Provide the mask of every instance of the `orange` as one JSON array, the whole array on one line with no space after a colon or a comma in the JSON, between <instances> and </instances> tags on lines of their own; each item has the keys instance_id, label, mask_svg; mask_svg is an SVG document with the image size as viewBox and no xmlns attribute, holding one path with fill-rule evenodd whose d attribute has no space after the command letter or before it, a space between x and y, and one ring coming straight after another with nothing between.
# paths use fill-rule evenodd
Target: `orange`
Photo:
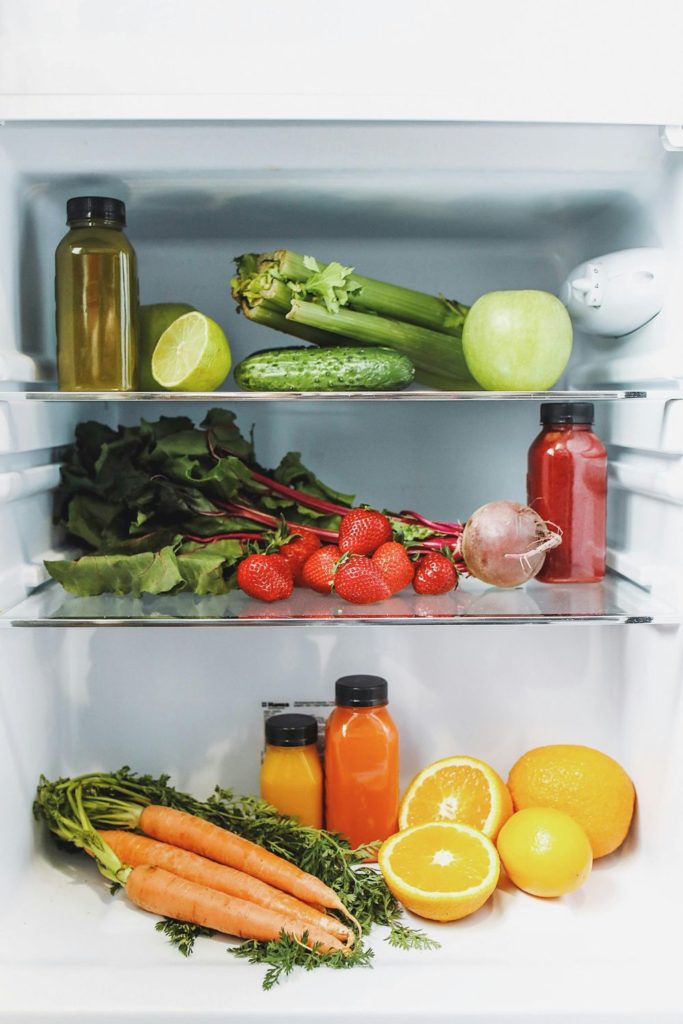
<instances>
[{"instance_id":1,"label":"orange","mask_svg":"<svg viewBox=\"0 0 683 1024\"><path fill-rule=\"evenodd\" d=\"M495 847L487 837L469 826L450 823L430 823L406 829L387 839L380 848L378 858L380 868L390 891L411 912L431 920L452 921L462 918L478 910L494 891L499 877L500 861Z\"/></svg>"},{"instance_id":2,"label":"orange","mask_svg":"<svg viewBox=\"0 0 683 1024\"><path fill-rule=\"evenodd\" d=\"M590 840L594 858L605 856L621 845L627 835L634 812L635 792L632 782L621 766L608 755L589 747L577 745L550 745L533 749L522 756L511 769L508 783L516 810L534 806L552 807L566 812L580 824Z\"/></svg>"},{"instance_id":3,"label":"orange","mask_svg":"<svg viewBox=\"0 0 683 1024\"><path fill-rule=\"evenodd\" d=\"M513 813L512 801L506 785L494 769L484 762L468 756L453 756L436 761L420 772L410 784L403 798L399 812L399 829L429 822L441 821L467 824L494 840L503 822Z\"/></svg>"},{"instance_id":4,"label":"orange","mask_svg":"<svg viewBox=\"0 0 683 1024\"><path fill-rule=\"evenodd\" d=\"M593 858L590 842L580 825L566 813L547 807L525 809L514 814L502 827L498 837L497 846L501 861L511 881L521 889L533 895L543 897L558 897L578 889L587 879L591 871Z\"/></svg>"}]
</instances>

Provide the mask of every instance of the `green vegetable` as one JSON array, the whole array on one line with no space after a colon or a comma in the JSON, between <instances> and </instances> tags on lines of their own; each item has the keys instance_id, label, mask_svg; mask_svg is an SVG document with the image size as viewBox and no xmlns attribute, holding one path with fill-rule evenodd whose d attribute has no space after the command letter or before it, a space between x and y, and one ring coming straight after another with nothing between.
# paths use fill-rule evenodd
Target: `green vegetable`
<instances>
[{"instance_id":1,"label":"green vegetable","mask_svg":"<svg viewBox=\"0 0 683 1024\"><path fill-rule=\"evenodd\" d=\"M468 308L459 303L358 275L353 268L336 263L320 264L312 257L283 250L262 254L245 254L237 258L237 272L231 282L232 293L246 317L320 345L329 346L353 342L371 346L391 347L408 357L415 367L415 380L443 390L478 390L478 386L467 367L462 350L462 330Z\"/></svg>"},{"instance_id":2,"label":"green vegetable","mask_svg":"<svg viewBox=\"0 0 683 1024\"><path fill-rule=\"evenodd\" d=\"M122 866L95 830L130 827L131 809L158 803L194 814L258 844L320 878L335 891L358 920L366 934L374 924L389 927L388 942L400 949L430 949L439 946L421 931L412 929L402 922L402 909L389 891L381 875L365 864L370 847L353 848L337 834L304 826L254 797L238 797L229 789L218 788L203 802L170 786L168 776L137 775L125 767L112 774L98 773L50 781L41 776L34 804L34 814L60 839L85 849L95 846L98 866L106 878L115 883ZM315 954L284 936L276 942L246 941L230 952L251 962L269 966L262 985L268 989L297 965L309 970L322 966L341 968L369 965L373 953L358 940L351 954ZM191 954L196 937L207 934L207 930L184 922L165 920L155 924L185 956Z\"/></svg>"},{"instance_id":3,"label":"green vegetable","mask_svg":"<svg viewBox=\"0 0 683 1024\"><path fill-rule=\"evenodd\" d=\"M189 591L199 594L222 594L234 586L234 570L250 544L279 546L298 523L322 534L337 528L341 514L353 504L353 498L327 486L302 464L298 453L288 453L269 476L255 460L252 441L244 438L236 426L234 414L224 409L210 410L200 430L183 416L114 430L92 421L77 426L76 443L63 463L61 483L57 493L57 519L71 536L93 551L76 560L46 561L47 571L71 593L86 597L108 592L134 595Z\"/></svg>"},{"instance_id":4,"label":"green vegetable","mask_svg":"<svg viewBox=\"0 0 683 1024\"><path fill-rule=\"evenodd\" d=\"M371 391L397 390L407 387L413 379L414 369L410 360L393 350L338 347L327 349L303 348L283 348L263 351L249 356L235 368L235 379L239 386L247 390L280 391Z\"/></svg>"},{"instance_id":5,"label":"green vegetable","mask_svg":"<svg viewBox=\"0 0 683 1024\"><path fill-rule=\"evenodd\" d=\"M236 565L249 551L275 551L303 526L324 542L337 543L340 520L354 504L354 496L336 491L303 465L298 452L288 452L275 470L265 470L256 462L252 442L245 439L236 426L234 414L224 409L211 409L199 430L184 416L114 430L93 421L77 426L76 443L65 459L57 495L56 520L89 551L78 560L45 562L48 572L74 595L169 593L223 594L234 586ZM448 547L459 565L460 523L435 522L415 512L394 513L385 509L395 537L417 554L429 549Z\"/></svg>"},{"instance_id":6,"label":"green vegetable","mask_svg":"<svg viewBox=\"0 0 683 1024\"><path fill-rule=\"evenodd\" d=\"M476 390L477 386L467 367L461 345L455 341L426 328L347 309L340 309L335 313L330 313L323 305L293 299L287 319L315 329L329 331L333 336L338 333L345 337L353 336L356 341L371 345L390 346L410 359L414 365L416 378L426 385L443 390Z\"/></svg>"},{"instance_id":7,"label":"green vegetable","mask_svg":"<svg viewBox=\"0 0 683 1024\"><path fill-rule=\"evenodd\" d=\"M567 310L558 298L547 292L532 290L490 292L479 298L468 313L463 332L464 354L471 372L482 387L489 390L512 391L540 391L549 389L558 381L568 362L572 348L572 325Z\"/></svg>"}]
</instances>

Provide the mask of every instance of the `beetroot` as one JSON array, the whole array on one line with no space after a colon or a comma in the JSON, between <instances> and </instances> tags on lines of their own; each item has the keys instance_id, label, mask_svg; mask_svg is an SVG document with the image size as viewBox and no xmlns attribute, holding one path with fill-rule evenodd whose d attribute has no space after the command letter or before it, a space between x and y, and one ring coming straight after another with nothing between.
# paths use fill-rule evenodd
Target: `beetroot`
<instances>
[{"instance_id":1,"label":"beetroot","mask_svg":"<svg viewBox=\"0 0 683 1024\"><path fill-rule=\"evenodd\" d=\"M505 588L520 586L538 573L545 559L545 552L561 543L561 536L549 529L548 524L531 508L512 501L494 501L483 506L473 513L465 525L462 540L462 555L471 575L490 585Z\"/></svg>"}]
</instances>

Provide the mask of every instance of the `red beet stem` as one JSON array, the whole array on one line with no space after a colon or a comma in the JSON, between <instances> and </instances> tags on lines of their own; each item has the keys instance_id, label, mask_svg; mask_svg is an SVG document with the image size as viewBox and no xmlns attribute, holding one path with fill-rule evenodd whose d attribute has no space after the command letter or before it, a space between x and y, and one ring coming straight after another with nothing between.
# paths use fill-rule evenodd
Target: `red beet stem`
<instances>
[{"instance_id":1,"label":"red beet stem","mask_svg":"<svg viewBox=\"0 0 683 1024\"><path fill-rule=\"evenodd\" d=\"M338 505L323 499L319 499L273 480L265 475L251 470L252 478L280 495L290 498L300 504L329 515L344 515L351 510L346 506Z\"/></svg>"},{"instance_id":2,"label":"red beet stem","mask_svg":"<svg viewBox=\"0 0 683 1024\"><path fill-rule=\"evenodd\" d=\"M240 532L236 531L206 536L184 534L183 539L187 541L193 541L198 543L207 544L212 543L216 541L229 539L253 541L262 539L263 534L257 531L251 532Z\"/></svg>"},{"instance_id":3,"label":"red beet stem","mask_svg":"<svg viewBox=\"0 0 683 1024\"><path fill-rule=\"evenodd\" d=\"M463 531L463 525L459 523L450 523L431 520L411 510L405 510L401 512L400 517L394 518L403 518L404 521L411 519L420 524L428 528L451 535L460 536Z\"/></svg>"},{"instance_id":4,"label":"red beet stem","mask_svg":"<svg viewBox=\"0 0 683 1024\"><path fill-rule=\"evenodd\" d=\"M249 519L260 524L276 528L280 526L282 522L280 518L237 503L216 503L225 511L242 518ZM287 521L284 522L290 532L297 532L297 529L304 530L315 534L322 539L336 544L338 537L337 532L323 529L306 524L305 526Z\"/></svg>"}]
</instances>

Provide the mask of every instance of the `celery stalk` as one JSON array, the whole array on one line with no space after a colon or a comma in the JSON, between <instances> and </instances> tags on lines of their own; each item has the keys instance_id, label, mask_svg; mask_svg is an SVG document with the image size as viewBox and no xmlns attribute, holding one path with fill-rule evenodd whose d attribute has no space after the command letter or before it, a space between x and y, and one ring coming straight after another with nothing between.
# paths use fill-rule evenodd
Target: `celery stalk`
<instances>
[{"instance_id":1,"label":"celery stalk","mask_svg":"<svg viewBox=\"0 0 683 1024\"><path fill-rule=\"evenodd\" d=\"M287 320L283 313L272 308L266 302L257 302L250 306L246 301L242 303L241 310L245 317L253 322L287 334L309 343L322 347L344 344L349 344L350 340L320 330Z\"/></svg>"},{"instance_id":2,"label":"celery stalk","mask_svg":"<svg viewBox=\"0 0 683 1024\"><path fill-rule=\"evenodd\" d=\"M460 339L453 335L438 332L419 326L344 308L332 314L322 305L293 298L286 320L297 324L349 338L360 344L390 347L406 355L414 363L417 380L439 390L481 390L467 368Z\"/></svg>"},{"instance_id":3,"label":"celery stalk","mask_svg":"<svg viewBox=\"0 0 683 1024\"><path fill-rule=\"evenodd\" d=\"M360 286L348 296L348 307L364 312L376 313L396 320L419 325L460 337L465 317L469 307L459 303L411 289L380 281L360 275L351 270L348 282ZM280 280L304 285L311 276L312 270L306 263L303 255L287 250L278 250L258 257L258 266L261 271L275 276ZM318 263L319 271L324 271L330 264Z\"/></svg>"}]
</instances>

